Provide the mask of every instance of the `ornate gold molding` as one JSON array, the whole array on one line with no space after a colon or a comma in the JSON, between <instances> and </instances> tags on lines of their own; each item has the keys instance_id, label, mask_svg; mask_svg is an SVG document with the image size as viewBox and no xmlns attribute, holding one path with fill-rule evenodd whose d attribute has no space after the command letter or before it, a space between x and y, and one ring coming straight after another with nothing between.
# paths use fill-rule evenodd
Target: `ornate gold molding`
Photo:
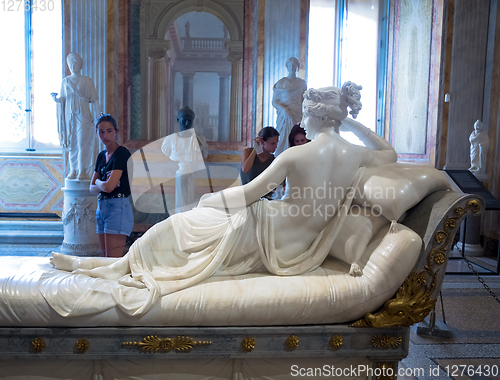
<instances>
[{"instance_id":1,"label":"ornate gold molding","mask_svg":"<svg viewBox=\"0 0 500 380\"><path fill-rule=\"evenodd\" d=\"M372 345L376 348L396 348L400 345L402 341L402 337L401 336L397 334L389 335L379 335L377 334L373 336L371 341Z\"/></svg>"},{"instance_id":2,"label":"ornate gold molding","mask_svg":"<svg viewBox=\"0 0 500 380\"><path fill-rule=\"evenodd\" d=\"M31 343L31 347L35 353L39 353L43 352L46 347L46 343L44 339L37 337L35 337Z\"/></svg>"},{"instance_id":3,"label":"ornate gold molding","mask_svg":"<svg viewBox=\"0 0 500 380\"><path fill-rule=\"evenodd\" d=\"M377 362L377 370L379 370L380 374L381 375L376 377L377 380L395 380L397 377L397 370L398 366L397 362Z\"/></svg>"},{"instance_id":4,"label":"ornate gold molding","mask_svg":"<svg viewBox=\"0 0 500 380\"><path fill-rule=\"evenodd\" d=\"M125 346L135 346L140 347L143 351L150 352L168 352L172 350L179 352L190 352L195 346L204 345L208 345L212 343L211 341L194 341L193 338L188 337L184 336L179 336L173 339L169 338L161 339L156 336L151 335L146 337L140 342L123 342L122 345Z\"/></svg>"},{"instance_id":5,"label":"ornate gold molding","mask_svg":"<svg viewBox=\"0 0 500 380\"><path fill-rule=\"evenodd\" d=\"M246 338L241 342L241 346L242 348L245 352L250 352L255 348L256 342L254 338Z\"/></svg>"},{"instance_id":6,"label":"ornate gold molding","mask_svg":"<svg viewBox=\"0 0 500 380\"><path fill-rule=\"evenodd\" d=\"M335 350L337 350L341 348L343 344L343 337L339 335L336 335L332 336L329 342L331 348Z\"/></svg>"},{"instance_id":7,"label":"ornate gold molding","mask_svg":"<svg viewBox=\"0 0 500 380\"><path fill-rule=\"evenodd\" d=\"M85 353L89 348L89 342L87 339L81 338L76 341L75 346L76 351L81 354Z\"/></svg>"},{"instance_id":8,"label":"ornate gold molding","mask_svg":"<svg viewBox=\"0 0 500 380\"><path fill-rule=\"evenodd\" d=\"M458 226L458 221L467 213L476 214L481 208L480 200L472 199L467 202L465 207L457 206L454 210L454 215L451 217L446 216L443 225L443 230L439 230L435 233L432 247L427 257L427 263L424 267L423 271L419 273L412 271L396 294L395 297L385 302L381 310L375 314L367 313L364 318L357 321L350 325L350 327L383 327L410 326L424 320L434 307L436 299L431 297L436 287L436 278L441 266L445 263L447 251L452 243L455 231Z\"/></svg>"},{"instance_id":9,"label":"ornate gold molding","mask_svg":"<svg viewBox=\"0 0 500 380\"><path fill-rule=\"evenodd\" d=\"M295 350L299 345L299 340L297 336L293 335L286 339L285 343L288 349L291 350Z\"/></svg>"}]
</instances>

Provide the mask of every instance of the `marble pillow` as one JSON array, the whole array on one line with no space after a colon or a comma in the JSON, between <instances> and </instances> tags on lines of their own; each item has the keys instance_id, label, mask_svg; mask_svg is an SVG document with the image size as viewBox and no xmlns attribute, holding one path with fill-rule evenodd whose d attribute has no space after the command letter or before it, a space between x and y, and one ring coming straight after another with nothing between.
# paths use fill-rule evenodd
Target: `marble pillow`
<instances>
[{"instance_id":1,"label":"marble pillow","mask_svg":"<svg viewBox=\"0 0 500 380\"><path fill-rule=\"evenodd\" d=\"M396 162L375 167L367 168L360 181L353 203L357 205L371 207L374 214L381 214L389 220L399 220L402 215L409 209L417 204L426 196L435 191L443 189L447 189L451 187L447 177L445 174L431 167L413 164Z\"/></svg>"}]
</instances>

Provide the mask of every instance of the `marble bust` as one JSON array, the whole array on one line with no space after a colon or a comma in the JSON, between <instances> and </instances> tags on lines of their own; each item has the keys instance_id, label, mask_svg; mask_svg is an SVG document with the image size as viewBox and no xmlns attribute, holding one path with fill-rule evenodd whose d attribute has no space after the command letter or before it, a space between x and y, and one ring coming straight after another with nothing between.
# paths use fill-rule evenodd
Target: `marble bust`
<instances>
[{"instance_id":1,"label":"marble bust","mask_svg":"<svg viewBox=\"0 0 500 380\"><path fill-rule=\"evenodd\" d=\"M307 89L307 85L304 80L296 76L300 66L299 59L292 57L287 60L286 65L288 72L288 76L282 78L273 86L273 93L272 104L275 108L277 112L276 128L279 132L281 137L279 140L278 146L275 152L276 156L288 148L288 137L294 125L300 122L302 118L302 96Z\"/></svg>"},{"instance_id":2,"label":"marble bust","mask_svg":"<svg viewBox=\"0 0 500 380\"><path fill-rule=\"evenodd\" d=\"M481 120L477 120L474 125L474 130L471 134L469 138L470 146L470 151L471 167L468 169L472 172L485 173L486 167L487 154L489 143L489 138L486 132L483 131L483 124Z\"/></svg>"},{"instance_id":3,"label":"marble bust","mask_svg":"<svg viewBox=\"0 0 500 380\"><path fill-rule=\"evenodd\" d=\"M203 164L204 160L208 155L208 145L205 136L202 134L196 133L193 127L193 123L195 118L195 113L187 105L178 111L177 120L179 124L180 132L174 133L166 137L162 144L161 151L173 161L179 161L179 169L183 174L192 172L194 167L200 166L198 164Z\"/></svg>"},{"instance_id":4,"label":"marble bust","mask_svg":"<svg viewBox=\"0 0 500 380\"><path fill-rule=\"evenodd\" d=\"M161 147L162 152L172 160L178 162L179 168L176 172L175 191L175 211L171 209L170 213L184 212L192 209L196 204L198 200L195 195L195 172L206 171L204 160L208 155L208 145L203 134L196 133L193 124L195 113L187 106L178 111L177 120L181 131L165 137Z\"/></svg>"},{"instance_id":5,"label":"marble bust","mask_svg":"<svg viewBox=\"0 0 500 380\"><path fill-rule=\"evenodd\" d=\"M57 104L58 130L61 147L69 152L69 168L68 179L87 180L91 179L94 171L94 167L97 156L98 142L94 122L98 117L101 111L96 90L92 79L80 74L83 64L82 58L76 53L70 53L67 57L67 64L71 74L63 79L60 94L52 93L52 97Z\"/></svg>"}]
</instances>

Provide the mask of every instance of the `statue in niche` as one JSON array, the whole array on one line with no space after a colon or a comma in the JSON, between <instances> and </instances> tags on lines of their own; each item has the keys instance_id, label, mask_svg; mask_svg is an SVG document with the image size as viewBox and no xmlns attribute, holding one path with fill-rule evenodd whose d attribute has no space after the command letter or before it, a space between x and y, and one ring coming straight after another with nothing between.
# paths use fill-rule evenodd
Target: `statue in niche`
<instances>
[{"instance_id":1,"label":"statue in niche","mask_svg":"<svg viewBox=\"0 0 500 380\"><path fill-rule=\"evenodd\" d=\"M190 23L188 22L186 22L185 27L185 33L187 38L190 38Z\"/></svg>"},{"instance_id":2,"label":"statue in niche","mask_svg":"<svg viewBox=\"0 0 500 380\"><path fill-rule=\"evenodd\" d=\"M208 145L204 135L196 133L193 127L193 122L196 114L187 106L178 111L177 120L180 128L180 132L171 134L165 138L162 144L161 151L173 161L179 161L179 168L176 173L176 183L175 206L177 212L190 210L194 205L195 200L194 195L194 173L198 171L205 170L204 160L208 155Z\"/></svg>"},{"instance_id":3,"label":"statue in niche","mask_svg":"<svg viewBox=\"0 0 500 380\"><path fill-rule=\"evenodd\" d=\"M50 93L57 104L58 128L60 143L63 148L69 151L69 172L66 179L90 180L94 172L94 167L97 156L98 145L94 122L98 117L101 111L98 99L98 95L92 79L80 74L83 64L83 59L76 53L71 52L67 57L67 64L71 74L63 79L59 98L57 93Z\"/></svg>"},{"instance_id":4,"label":"statue in niche","mask_svg":"<svg viewBox=\"0 0 500 380\"><path fill-rule=\"evenodd\" d=\"M487 154L489 143L489 138L486 132L483 131L483 124L481 120L477 120L474 125L474 130L471 134L469 138L470 144L470 151L471 167L468 169L472 172L480 172L484 173L486 169L486 164Z\"/></svg>"},{"instance_id":5,"label":"statue in niche","mask_svg":"<svg viewBox=\"0 0 500 380\"><path fill-rule=\"evenodd\" d=\"M224 39L228 39L229 37L229 35L227 27L224 24L222 28L223 30L223 37Z\"/></svg>"},{"instance_id":6,"label":"statue in niche","mask_svg":"<svg viewBox=\"0 0 500 380\"><path fill-rule=\"evenodd\" d=\"M294 125L298 123L302 120L302 96L307 89L307 83L302 79L297 77L296 74L300 66L299 59L292 57L287 60L286 65L289 74L278 81L273 88L273 95L272 104L275 108L277 112L276 128L282 137L275 152L276 156L288 148L288 137Z\"/></svg>"}]
</instances>

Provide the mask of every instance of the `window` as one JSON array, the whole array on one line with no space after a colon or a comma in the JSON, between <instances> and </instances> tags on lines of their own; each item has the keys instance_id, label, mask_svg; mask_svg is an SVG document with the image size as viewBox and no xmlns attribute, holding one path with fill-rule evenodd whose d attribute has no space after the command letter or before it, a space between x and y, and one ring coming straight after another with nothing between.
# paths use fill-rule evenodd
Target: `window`
<instances>
[{"instance_id":1,"label":"window","mask_svg":"<svg viewBox=\"0 0 500 380\"><path fill-rule=\"evenodd\" d=\"M386 19L385 11L387 4L387 0L311 0L310 5L308 56L308 87L323 87L326 83L340 87L347 81L351 81L363 86L362 95L363 110L359 114L357 120L378 133L382 134L381 126L383 117L378 110L383 108L382 103L384 90L380 88L385 82L385 77L378 79L378 73L385 74L385 61L386 53L385 37L380 33L381 23Z\"/></svg>"},{"instance_id":2,"label":"window","mask_svg":"<svg viewBox=\"0 0 500 380\"><path fill-rule=\"evenodd\" d=\"M57 128L56 106L50 94L59 91L63 70L62 53L62 12L60 0L1 0L0 5L0 49L4 54L0 64L0 151L8 152L60 150Z\"/></svg>"}]
</instances>

